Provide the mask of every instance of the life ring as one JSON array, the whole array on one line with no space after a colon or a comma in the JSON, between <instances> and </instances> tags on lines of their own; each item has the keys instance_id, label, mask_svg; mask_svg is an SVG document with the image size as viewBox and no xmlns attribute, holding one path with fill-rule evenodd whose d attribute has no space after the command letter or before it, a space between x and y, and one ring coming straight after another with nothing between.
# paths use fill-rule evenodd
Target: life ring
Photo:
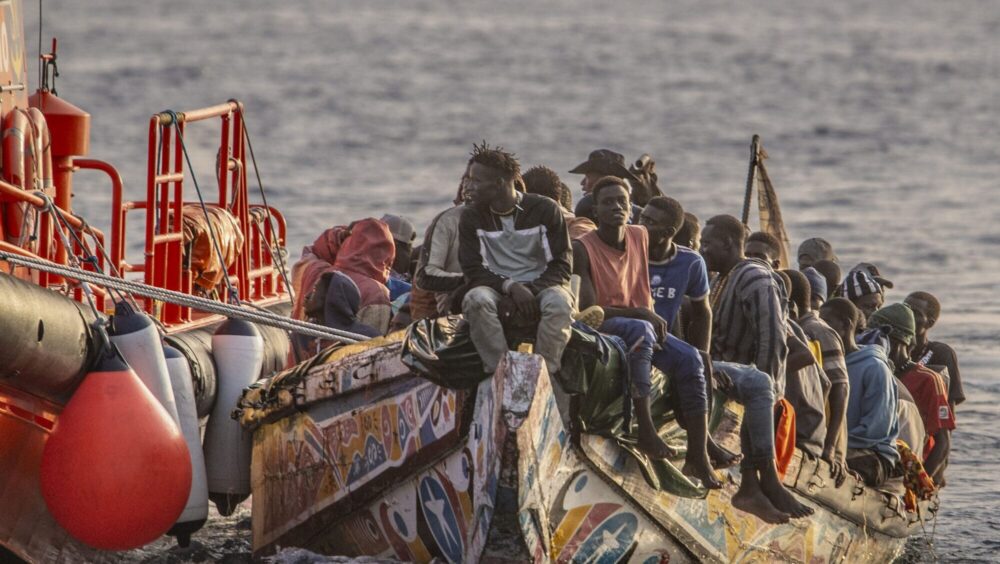
<instances>
[{"instance_id":1,"label":"life ring","mask_svg":"<svg viewBox=\"0 0 1000 564\"><path fill-rule=\"evenodd\" d=\"M35 177L40 177L41 181L39 188L51 197L55 196L54 174L51 147L51 136L45 116L38 108L32 107L27 110L30 122L33 126L33 131L35 139L35 155L43 155L35 169Z\"/></svg>"},{"instance_id":2,"label":"life ring","mask_svg":"<svg viewBox=\"0 0 1000 564\"><path fill-rule=\"evenodd\" d=\"M2 155L3 180L24 190L35 190L35 129L28 112L16 108L5 116L3 122ZM29 204L25 202L8 201L3 204L4 209L2 219L7 242L25 247L24 236L34 230L33 218L27 217Z\"/></svg>"}]
</instances>

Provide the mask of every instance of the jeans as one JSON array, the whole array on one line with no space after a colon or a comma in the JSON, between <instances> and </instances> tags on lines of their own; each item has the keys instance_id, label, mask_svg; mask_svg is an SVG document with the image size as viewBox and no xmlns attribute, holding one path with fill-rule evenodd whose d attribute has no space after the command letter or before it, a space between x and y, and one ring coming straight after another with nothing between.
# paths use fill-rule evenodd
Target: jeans
<instances>
[{"instance_id":1,"label":"jeans","mask_svg":"<svg viewBox=\"0 0 1000 564\"><path fill-rule=\"evenodd\" d=\"M733 385L727 392L728 396L744 406L745 412L740 428L741 449L744 455L743 467L760 468L764 465L772 463L775 457L774 444L774 420L775 386L771 377L753 366L715 360L713 364L714 370L723 372L732 380Z\"/></svg>"},{"instance_id":2,"label":"jeans","mask_svg":"<svg viewBox=\"0 0 1000 564\"><path fill-rule=\"evenodd\" d=\"M463 300L463 313L470 326L470 336L483 362L484 369L491 373L495 371L501 358L506 354L508 348L502 325L498 317L497 306L502 296L490 287L478 286L467 292ZM541 291L535 298L539 305L541 319L538 325L534 349L545 361L550 374L558 372L563 351L570 340L573 305L573 299L565 287L559 286L552 286Z\"/></svg>"},{"instance_id":3,"label":"jeans","mask_svg":"<svg viewBox=\"0 0 1000 564\"><path fill-rule=\"evenodd\" d=\"M633 399L644 398L649 396L651 392L651 371L654 345L657 341L656 333L651 323L637 319L621 317L616 317L605 320L599 328L599 332L619 337L625 342L628 355L630 394Z\"/></svg>"},{"instance_id":4,"label":"jeans","mask_svg":"<svg viewBox=\"0 0 1000 564\"><path fill-rule=\"evenodd\" d=\"M701 355L695 347L669 333L662 344L662 349L653 353L652 362L654 366L669 376L676 387L678 398L678 406L683 414L692 415L699 415L708 411L704 366Z\"/></svg>"}]
</instances>

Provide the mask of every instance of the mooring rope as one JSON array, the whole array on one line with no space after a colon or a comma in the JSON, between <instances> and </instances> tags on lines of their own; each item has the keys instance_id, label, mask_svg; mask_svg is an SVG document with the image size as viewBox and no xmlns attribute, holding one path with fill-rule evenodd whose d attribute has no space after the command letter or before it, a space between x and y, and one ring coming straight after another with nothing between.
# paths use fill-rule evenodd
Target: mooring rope
<instances>
[{"instance_id":1,"label":"mooring rope","mask_svg":"<svg viewBox=\"0 0 1000 564\"><path fill-rule=\"evenodd\" d=\"M367 340L366 336L289 318L264 310L258 310L243 306L230 305L200 297L164 289L95 272L77 269L41 260L0 251L0 259L11 263L81 281L87 282L149 298L184 306L210 313L222 315L298 333L303 335L351 343Z\"/></svg>"}]
</instances>

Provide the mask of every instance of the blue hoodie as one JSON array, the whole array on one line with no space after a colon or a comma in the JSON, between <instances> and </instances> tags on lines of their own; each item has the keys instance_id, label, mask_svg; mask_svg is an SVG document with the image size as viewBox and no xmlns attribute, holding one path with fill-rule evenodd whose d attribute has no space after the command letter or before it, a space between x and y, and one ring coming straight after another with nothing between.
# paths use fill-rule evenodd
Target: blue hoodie
<instances>
[{"instance_id":1,"label":"blue hoodie","mask_svg":"<svg viewBox=\"0 0 1000 564\"><path fill-rule=\"evenodd\" d=\"M845 356L850 384L846 418L848 433L848 447L858 449L872 449L894 464L900 459L895 444L899 430L897 410L898 406L898 394L897 385L884 350L880 346L866 345Z\"/></svg>"}]
</instances>

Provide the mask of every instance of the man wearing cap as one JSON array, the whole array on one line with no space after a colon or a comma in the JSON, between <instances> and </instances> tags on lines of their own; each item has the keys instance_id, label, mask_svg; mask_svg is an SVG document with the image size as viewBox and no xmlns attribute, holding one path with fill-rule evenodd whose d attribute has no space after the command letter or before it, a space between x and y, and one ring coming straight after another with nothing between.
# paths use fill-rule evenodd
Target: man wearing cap
<instances>
[{"instance_id":1,"label":"man wearing cap","mask_svg":"<svg viewBox=\"0 0 1000 564\"><path fill-rule=\"evenodd\" d=\"M633 185L638 185L642 181L626 168L624 156L608 149L598 149L590 153L587 160L568 171L572 174L582 174L581 186L584 196L578 203L574 211L576 216L587 217L596 222L596 217L594 211L594 204L591 193L596 182L603 177L612 176L626 180L630 193ZM630 218L630 223L638 223L641 208L632 203Z\"/></svg>"},{"instance_id":2,"label":"man wearing cap","mask_svg":"<svg viewBox=\"0 0 1000 564\"><path fill-rule=\"evenodd\" d=\"M924 468L937 484L943 483L943 474L951 443L950 435L955 426L955 419L948 402L946 389L940 375L930 369L911 361L909 353L916 331L913 311L905 304L897 303L881 308L871 316L869 323L874 326L884 327L888 334L891 344L889 356L895 367L895 375L911 394L918 408L928 440L928 448L924 449Z\"/></svg>"},{"instance_id":3,"label":"man wearing cap","mask_svg":"<svg viewBox=\"0 0 1000 564\"><path fill-rule=\"evenodd\" d=\"M859 474L867 485L874 487L882 484L892 473L899 460L896 442L899 432L898 405L898 391L885 349L879 346L856 344L855 336L860 316L856 307L847 299L838 297L825 302L820 311L820 316L838 335L844 350L849 382L849 391L846 414L847 440L847 465L853 471Z\"/></svg>"},{"instance_id":4,"label":"man wearing cap","mask_svg":"<svg viewBox=\"0 0 1000 564\"><path fill-rule=\"evenodd\" d=\"M534 351L543 357L551 374L559 372L562 354L571 337L573 299L568 289L572 266L572 252L566 225L558 205L547 197L517 192L516 186L521 182L520 165L514 155L499 148L492 148L485 144L474 147L468 179L472 202L464 208L459 223L459 262L470 290L464 296L461 309L470 326L470 336L488 373L493 373L509 348L500 316L511 310L522 320L537 324Z\"/></svg>"},{"instance_id":5,"label":"man wearing cap","mask_svg":"<svg viewBox=\"0 0 1000 564\"><path fill-rule=\"evenodd\" d=\"M829 260L836 263L838 260L830 243L824 239L816 237L808 239L802 242L798 249L798 256L799 270L812 266L816 262L822 260Z\"/></svg>"},{"instance_id":6,"label":"man wearing cap","mask_svg":"<svg viewBox=\"0 0 1000 564\"><path fill-rule=\"evenodd\" d=\"M846 414L849 391L849 381L842 342L837 333L818 316L818 308L813 308L817 292L810 286L814 278L818 278L818 284L822 285L820 293L825 298L825 279L814 269L809 266L799 277L788 271L792 284L790 297L798 312L798 323L810 341L816 341L819 345L822 369L829 384L829 390L820 404L829 404L829 416L826 421L825 435L821 439L821 452L820 457L831 465L831 472L839 484L844 478L846 447ZM815 276L810 278L810 270Z\"/></svg>"}]
</instances>

